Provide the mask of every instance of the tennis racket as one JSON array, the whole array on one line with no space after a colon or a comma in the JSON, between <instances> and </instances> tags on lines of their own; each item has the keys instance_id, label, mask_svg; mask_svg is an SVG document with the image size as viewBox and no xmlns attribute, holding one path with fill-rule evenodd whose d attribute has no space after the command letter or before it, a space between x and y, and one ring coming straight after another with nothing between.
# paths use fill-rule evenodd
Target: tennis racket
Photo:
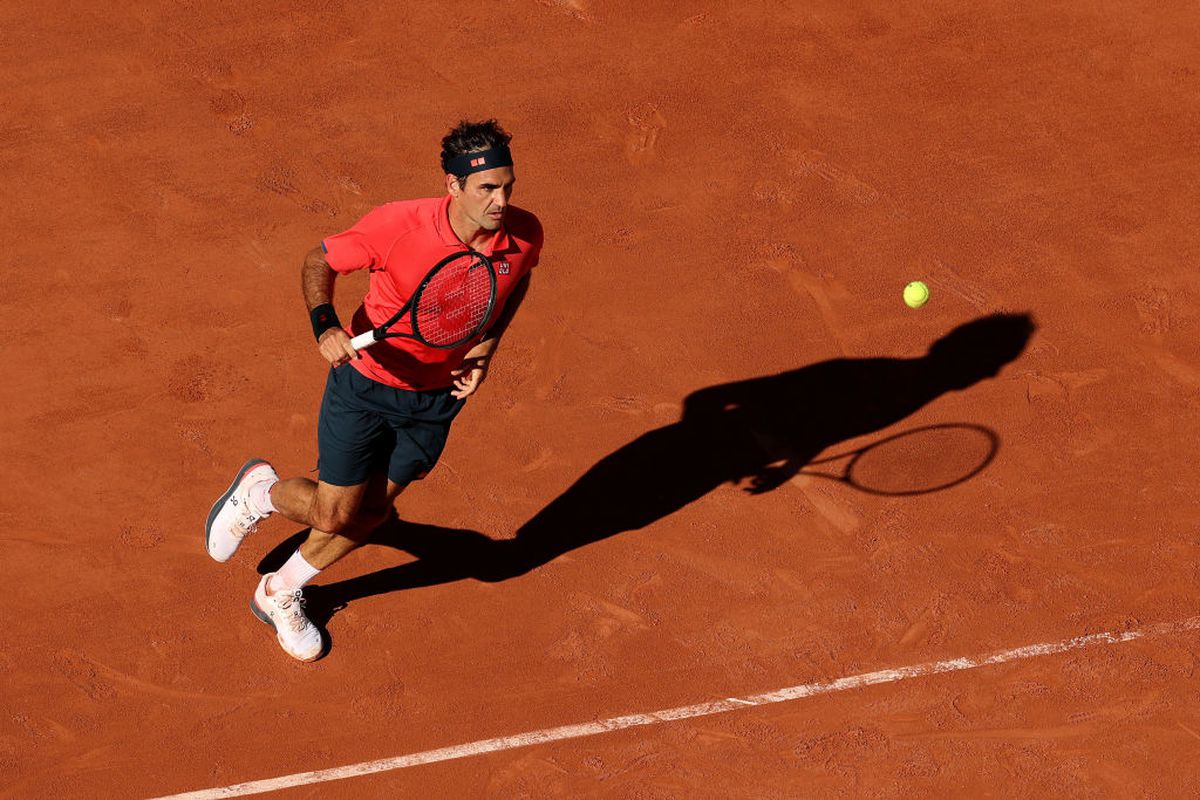
<instances>
[{"instance_id":1,"label":"tennis racket","mask_svg":"<svg viewBox=\"0 0 1200 800\"><path fill-rule=\"evenodd\" d=\"M992 462L999 445L999 439L993 431L981 426L963 423L951 423L922 427L893 435L853 451L809 462L798 474L826 478L845 483L861 491L876 495L905 496L924 494L950 488L966 481L978 474ZM842 470L830 473L810 470L814 466L829 465L842 459L848 459Z\"/></svg>"},{"instance_id":2,"label":"tennis racket","mask_svg":"<svg viewBox=\"0 0 1200 800\"><path fill-rule=\"evenodd\" d=\"M351 339L351 346L360 351L386 338L411 338L431 347L442 349L452 349L467 343L481 331L490 319L497 293L497 280L495 271L488 257L472 249L454 253L442 259L430 269L403 307L386 322ZM406 317L410 318L410 331L393 331L392 327Z\"/></svg>"}]
</instances>

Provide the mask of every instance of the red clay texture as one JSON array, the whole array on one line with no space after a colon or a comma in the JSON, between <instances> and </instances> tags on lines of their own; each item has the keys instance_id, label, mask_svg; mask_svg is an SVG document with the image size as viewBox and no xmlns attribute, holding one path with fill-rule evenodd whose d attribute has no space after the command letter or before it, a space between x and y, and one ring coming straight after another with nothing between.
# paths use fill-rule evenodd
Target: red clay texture
<instances>
[{"instance_id":1,"label":"red clay texture","mask_svg":"<svg viewBox=\"0 0 1200 800\"><path fill-rule=\"evenodd\" d=\"M199 0L179 4L7 3L0 10L0 171L5 177L0 298L6 374L0 383L4 589L0 596L0 797L149 797L345 765L500 736L1200 616L1195 442L1200 440L1200 338L1198 334L1200 17L1171 4L736 2L240 3ZM279 797L1193 797L1200 749L1199 634L1182 630L1162 636L291 790ZM400 496L397 521L315 581L308 604L331 637L331 653L311 666L292 662L247 607L259 574L290 552L300 528L273 518L225 565L205 555L202 526L210 505L247 457L269 458L282 475L312 474L323 373L299 291L299 264L309 248L383 201L440 194L438 139L458 120L490 117L515 133L516 203L540 215L547 240L531 293L432 475ZM907 488L982 469L935 492L878 494L836 478L854 450L919 427L941 432L874 463L870 479ZM347 320L366 286L361 274L340 281L335 304ZM912 311L900 295L911 279L930 285L931 302Z\"/></svg>"}]
</instances>

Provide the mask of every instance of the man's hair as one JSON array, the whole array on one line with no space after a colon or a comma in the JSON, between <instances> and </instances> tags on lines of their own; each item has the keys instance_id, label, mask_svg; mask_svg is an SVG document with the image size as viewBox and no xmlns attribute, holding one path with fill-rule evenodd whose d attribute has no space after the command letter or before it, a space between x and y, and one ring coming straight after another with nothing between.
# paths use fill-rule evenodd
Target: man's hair
<instances>
[{"instance_id":1,"label":"man's hair","mask_svg":"<svg viewBox=\"0 0 1200 800\"><path fill-rule=\"evenodd\" d=\"M480 122L462 121L442 139L441 159L443 163L462 155L507 146L513 137L503 129L495 118ZM467 175L457 176L460 188L465 188Z\"/></svg>"}]
</instances>

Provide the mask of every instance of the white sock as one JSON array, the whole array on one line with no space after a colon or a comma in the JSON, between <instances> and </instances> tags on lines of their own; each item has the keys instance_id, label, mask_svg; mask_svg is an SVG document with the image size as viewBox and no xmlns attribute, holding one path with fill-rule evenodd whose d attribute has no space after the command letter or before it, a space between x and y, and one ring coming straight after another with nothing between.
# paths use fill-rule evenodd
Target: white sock
<instances>
[{"instance_id":1,"label":"white sock","mask_svg":"<svg viewBox=\"0 0 1200 800\"><path fill-rule=\"evenodd\" d=\"M285 564L272 576L267 585L267 591L272 594L282 591L293 591L302 587L319 573L319 569L312 566L303 558L298 548Z\"/></svg>"},{"instance_id":2,"label":"white sock","mask_svg":"<svg viewBox=\"0 0 1200 800\"><path fill-rule=\"evenodd\" d=\"M277 510L272 503L270 496L270 491L279 480L264 480L252 485L249 490L249 494L251 502L260 514L268 514L273 513Z\"/></svg>"}]
</instances>

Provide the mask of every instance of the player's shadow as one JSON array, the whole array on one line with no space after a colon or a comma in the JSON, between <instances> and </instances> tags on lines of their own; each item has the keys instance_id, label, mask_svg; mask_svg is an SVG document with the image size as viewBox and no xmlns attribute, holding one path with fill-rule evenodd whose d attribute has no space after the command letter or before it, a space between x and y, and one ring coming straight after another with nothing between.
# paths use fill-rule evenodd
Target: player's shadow
<instances>
[{"instance_id":1,"label":"player's shadow","mask_svg":"<svg viewBox=\"0 0 1200 800\"><path fill-rule=\"evenodd\" d=\"M752 495L767 493L783 484L824 450L840 442L882 430L902 420L946 392L963 390L995 375L1023 352L1036 326L1028 314L994 314L964 324L933 343L926 355L918 358L832 359L778 374L712 386L687 396L680 421L650 431L601 459L565 491L522 525L512 539L496 540L476 531L410 523L395 517L377 530L370 541L405 551L416 558L412 562L308 590L310 615L319 623L350 601L375 594L469 578L494 582L524 574L562 554L622 532L639 529L681 509L724 483L740 483ZM277 568L303 539L303 531L271 551L260 566L262 572Z\"/></svg>"}]
</instances>

